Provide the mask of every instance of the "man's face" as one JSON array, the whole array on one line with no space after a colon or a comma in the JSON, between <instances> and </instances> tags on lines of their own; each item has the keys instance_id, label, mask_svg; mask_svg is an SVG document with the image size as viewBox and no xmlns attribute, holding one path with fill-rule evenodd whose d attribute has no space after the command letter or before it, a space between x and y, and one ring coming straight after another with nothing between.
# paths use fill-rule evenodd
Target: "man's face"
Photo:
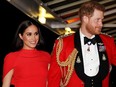
<instances>
[{"instance_id":1,"label":"man's face","mask_svg":"<svg viewBox=\"0 0 116 87\"><path fill-rule=\"evenodd\" d=\"M85 26L87 30L87 32L91 34L92 35L100 34L101 33L102 25L103 27L102 21L104 17L104 15L102 11L95 9L93 15L91 17L87 17L88 19L87 23L86 21L86 26Z\"/></svg>"}]
</instances>

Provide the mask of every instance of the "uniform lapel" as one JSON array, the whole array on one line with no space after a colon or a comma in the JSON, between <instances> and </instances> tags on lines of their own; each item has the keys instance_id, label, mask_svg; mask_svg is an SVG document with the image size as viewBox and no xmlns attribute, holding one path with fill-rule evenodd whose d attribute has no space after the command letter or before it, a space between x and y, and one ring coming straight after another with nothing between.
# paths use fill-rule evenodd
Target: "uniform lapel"
<instances>
[{"instance_id":1,"label":"uniform lapel","mask_svg":"<svg viewBox=\"0 0 116 87\"><path fill-rule=\"evenodd\" d=\"M78 50L78 54L77 54L75 62L75 66L74 67L76 72L81 79L84 79L85 77L84 72L83 59L82 52L81 43L79 30L75 33L74 40L74 45L77 50Z\"/></svg>"},{"instance_id":2,"label":"uniform lapel","mask_svg":"<svg viewBox=\"0 0 116 87\"><path fill-rule=\"evenodd\" d=\"M101 87L101 84L103 83L101 83L104 78L105 78L109 71L109 67L108 58L107 56L105 47L100 37L98 36L100 35L97 35L95 36L97 44L99 57L100 62L99 71L97 75L92 77L90 77L86 75L85 75L84 71L83 60L82 51L80 37L79 30L75 33L74 40L74 45L75 47L78 51L78 53L76 57L75 64L74 69L75 67L75 71L78 77L84 82L85 82L86 86L89 87L90 83L91 85L91 80L93 80L95 84L95 85L98 84L100 85L97 87ZM94 86L96 87L98 86Z\"/></svg>"},{"instance_id":3,"label":"uniform lapel","mask_svg":"<svg viewBox=\"0 0 116 87\"><path fill-rule=\"evenodd\" d=\"M109 71L109 62L108 57L106 51L106 47L103 42L99 35L94 36L96 37L96 39L98 51L100 63L99 71L98 75L101 75L101 79L104 79L108 73Z\"/></svg>"}]
</instances>

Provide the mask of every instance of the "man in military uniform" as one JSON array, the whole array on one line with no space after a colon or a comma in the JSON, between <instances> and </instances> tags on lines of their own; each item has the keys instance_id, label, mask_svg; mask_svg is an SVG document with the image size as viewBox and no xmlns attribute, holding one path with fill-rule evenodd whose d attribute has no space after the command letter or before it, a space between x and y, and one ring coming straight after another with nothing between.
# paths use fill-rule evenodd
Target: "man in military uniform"
<instances>
[{"instance_id":1,"label":"man in military uniform","mask_svg":"<svg viewBox=\"0 0 116 87\"><path fill-rule=\"evenodd\" d=\"M81 24L80 28L79 28L75 34L69 35L70 36L60 38L56 40L52 54L52 59L50 68L49 72L48 83L48 87L109 87L109 75L111 70L110 69L111 64L116 65L116 47L114 42L114 38L107 35L101 33L102 26L103 26L102 22L104 17L104 7L100 4L94 1L90 1L85 3L80 7L79 13Z\"/></svg>"}]
</instances>

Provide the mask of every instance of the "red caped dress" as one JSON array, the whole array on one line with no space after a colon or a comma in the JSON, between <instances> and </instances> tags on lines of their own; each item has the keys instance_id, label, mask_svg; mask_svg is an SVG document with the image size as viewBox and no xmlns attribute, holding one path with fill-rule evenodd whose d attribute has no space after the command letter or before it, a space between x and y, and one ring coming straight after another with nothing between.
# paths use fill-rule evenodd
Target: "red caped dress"
<instances>
[{"instance_id":1,"label":"red caped dress","mask_svg":"<svg viewBox=\"0 0 116 87\"><path fill-rule=\"evenodd\" d=\"M50 54L46 52L42 51L34 50L29 50L21 49L21 50L16 52L12 52L7 55L6 56L4 60L3 75L3 79L7 73L12 69L14 69L13 78L12 76L11 84L12 84L16 87L46 87L46 85L48 74L48 65L50 61Z\"/></svg>"}]
</instances>

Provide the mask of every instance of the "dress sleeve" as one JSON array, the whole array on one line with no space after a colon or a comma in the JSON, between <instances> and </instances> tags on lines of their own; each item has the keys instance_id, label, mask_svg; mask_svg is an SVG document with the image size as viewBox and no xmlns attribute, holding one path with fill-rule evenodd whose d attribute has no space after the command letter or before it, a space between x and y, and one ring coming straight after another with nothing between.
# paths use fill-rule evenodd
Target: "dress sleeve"
<instances>
[{"instance_id":1,"label":"dress sleeve","mask_svg":"<svg viewBox=\"0 0 116 87\"><path fill-rule=\"evenodd\" d=\"M48 53L46 53L46 55L48 63L50 63L51 59L51 55Z\"/></svg>"},{"instance_id":2,"label":"dress sleeve","mask_svg":"<svg viewBox=\"0 0 116 87\"><path fill-rule=\"evenodd\" d=\"M10 53L6 55L4 59L3 71L3 75L2 80L10 70L13 69L14 65L14 62L15 58L13 54L14 53Z\"/></svg>"}]
</instances>

